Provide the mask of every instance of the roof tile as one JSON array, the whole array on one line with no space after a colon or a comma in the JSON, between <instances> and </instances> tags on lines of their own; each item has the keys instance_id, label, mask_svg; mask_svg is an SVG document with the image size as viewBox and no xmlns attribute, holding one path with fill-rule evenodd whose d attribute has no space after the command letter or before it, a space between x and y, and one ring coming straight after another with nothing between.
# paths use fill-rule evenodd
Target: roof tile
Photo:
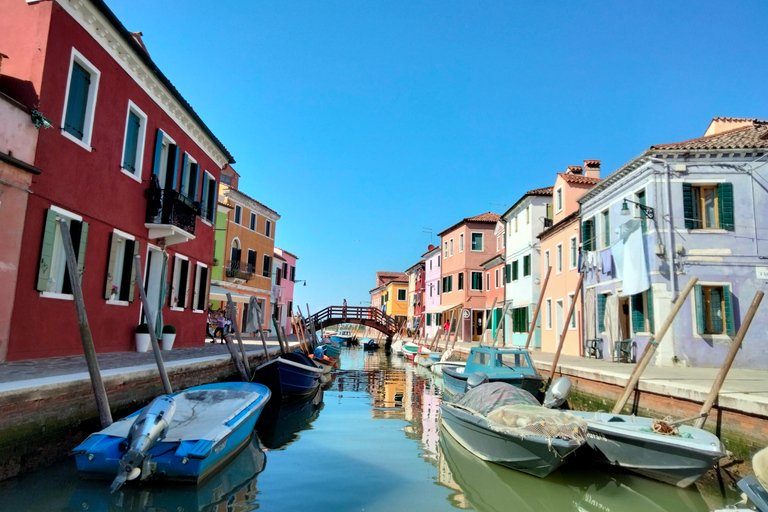
<instances>
[{"instance_id":1,"label":"roof tile","mask_svg":"<svg viewBox=\"0 0 768 512\"><path fill-rule=\"evenodd\" d=\"M570 174L562 173L558 173L566 182L570 183L579 184L594 185L600 182L601 180L600 178L586 177L588 176Z\"/></svg>"},{"instance_id":2,"label":"roof tile","mask_svg":"<svg viewBox=\"0 0 768 512\"><path fill-rule=\"evenodd\" d=\"M675 143L654 145L649 149L656 150L722 150L768 148L768 121L764 121L754 120L750 126L742 127L712 135Z\"/></svg>"}]
</instances>

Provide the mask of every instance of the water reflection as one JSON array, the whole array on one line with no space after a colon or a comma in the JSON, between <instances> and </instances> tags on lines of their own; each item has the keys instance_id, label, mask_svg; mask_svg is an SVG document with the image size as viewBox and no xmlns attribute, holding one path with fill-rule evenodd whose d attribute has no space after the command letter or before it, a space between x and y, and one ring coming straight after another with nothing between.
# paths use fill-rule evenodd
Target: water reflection
<instances>
[{"instance_id":1,"label":"water reflection","mask_svg":"<svg viewBox=\"0 0 768 512\"><path fill-rule=\"evenodd\" d=\"M320 388L313 394L298 401L282 403L278 400L270 401L263 411L256 424L256 430L264 448L271 450L282 450L299 439L300 432L312 428L312 422L316 420L323 407L324 390Z\"/></svg>"}]
</instances>

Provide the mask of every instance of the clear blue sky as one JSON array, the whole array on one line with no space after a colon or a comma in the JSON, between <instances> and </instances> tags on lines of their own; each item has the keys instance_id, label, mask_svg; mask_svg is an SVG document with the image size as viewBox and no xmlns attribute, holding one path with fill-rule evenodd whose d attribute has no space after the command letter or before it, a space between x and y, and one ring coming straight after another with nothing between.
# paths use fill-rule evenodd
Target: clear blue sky
<instances>
[{"instance_id":1,"label":"clear blue sky","mask_svg":"<svg viewBox=\"0 0 768 512\"><path fill-rule=\"evenodd\" d=\"M602 159L604 177L652 145L700 137L713 116L768 118L768 60L766 56L768 1L631 2L469 1L212 1L106 0L130 31L143 31L149 54L235 157L242 190L280 213L276 244L299 256L297 279L308 279L308 286L297 288L296 303L316 309L347 299L351 306L368 300L376 270L402 271L418 261L430 240L423 227L438 232L465 217L489 211L501 213L529 189L553 185L556 173L585 159Z\"/></svg>"}]
</instances>

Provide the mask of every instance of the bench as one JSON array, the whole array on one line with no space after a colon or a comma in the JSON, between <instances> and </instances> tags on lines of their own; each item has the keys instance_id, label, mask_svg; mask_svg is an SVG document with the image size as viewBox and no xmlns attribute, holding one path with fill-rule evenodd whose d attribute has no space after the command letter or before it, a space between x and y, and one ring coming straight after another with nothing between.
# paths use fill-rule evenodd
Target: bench
<instances>
[{"instance_id":1,"label":"bench","mask_svg":"<svg viewBox=\"0 0 768 512\"><path fill-rule=\"evenodd\" d=\"M632 339L627 339L625 340L619 340L614 343L613 356L613 361L618 362L632 362Z\"/></svg>"},{"instance_id":2,"label":"bench","mask_svg":"<svg viewBox=\"0 0 768 512\"><path fill-rule=\"evenodd\" d=\"M599 337L594 339L585 339L584 346L584 353L586 357L591 358L591 357L600 358L600 346L602 341Z\"/></svg>"}]
</instances>

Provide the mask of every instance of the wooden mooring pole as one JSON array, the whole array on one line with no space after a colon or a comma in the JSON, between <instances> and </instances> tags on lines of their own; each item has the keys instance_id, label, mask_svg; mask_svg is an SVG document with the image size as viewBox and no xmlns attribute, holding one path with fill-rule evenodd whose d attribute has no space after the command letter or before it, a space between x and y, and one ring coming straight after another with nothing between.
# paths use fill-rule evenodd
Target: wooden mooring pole
<instances>
[{"instance_id":1,"label":"wooden mooring pole","mask_svg":"<svg viewBox=\"0 0 768 512\"><path fill-rule=\"evenodd\" d=\"M732 343L728 354L713 384L713 386L701 410L701 416L695 424L696 428L703 428L712 407L717 399L721 388L740 347L743 340L749 328L757 310L764 296L764 292L758 291L755 296L737 333Z\"/></svg>"},{"instance_id":2,"label":"wooden mooring pole","mask_svg":"<svg viewBox=\"0 0 768 512\"><path fill-rule=\"evenodd\" d=\"M584 274L580 274L578 283L574 293L574 297L569 307L568 313L565 319L558 346L553 360L549 378L548 377L547 388L550 385L554 377L556 371L558 360L564 344L566 336L568 332L571 318L572 318L575 307L583 282Z\"/></svg>"},{"instance_id":3,"label":"wooden mooring pole","mask_svg":"<svg viewBox=\"0 0 768 512\"><path fill-rule=\"evenodd\" d=\"M531 324L525 346L526 349L528 349L535 329L537 321L541 306L545 296L545 293L552 268L553 267L549 266L543 283L540 292L540 296L536 307L532 317Z\"/></svg>"},{"instance_id":4,"label":"wooden mooring pole","mask_svg":"<svg viewBox=\"0 0 768 512\"><path fill-rule=\"evenodd\" d=\"M77 263L73 245L67 223L65 219L60 218L59 222L65 253L67 268L75 303L81 340L88 369L91 380L100 421L102 428L106 428L113 423L107 395L101 376L94 344L87 317L81 285L77 268Z\"/></svg>"},{"instance_id":5,"label":"wooden mooring pole","mask_svg":"<svg viewBox=\"0 0 768 512\"><path fill-rule=\"evenodd\" d=\"M264 351L265 359L267 362L270 359L269 354L268 345L267 345L263 330L263 322L261 308L257 302L255 312L257 323L258 330L263 347Z\"/></svg>"},{"instance_id":6,"label":"wooden mooring pole","mask_svg":"<svg viewBox=\"0 0 768 512\"><path fill-rule=\"evenodd\" d=\"M658 333L651 337L640 359L636 365L624 389L622 394L612 410L612 414L619 414L628 400L631 394L638 382L644 370L648 365L653 354L656 348L673 322L677 314L699 278L693 276L674 303L672 309Z\"/></svg>"},{"instance_id":7,"label":"wooden mooring pole","mask_svg":"<svg viewBox=\"0 0 768 512\"><path fill-rule=\"evenodd\" d=\"M230 317L231 323L234 327L235 333L238 343L243 364L245 371L245 382L251 382L251 375L249 363L242 339L239 326L237 320L237 312L235 304L231 297L231 293L227 292L226 296L227 296L228 305L230 312Z\"/></svg>"}]
</instances>

